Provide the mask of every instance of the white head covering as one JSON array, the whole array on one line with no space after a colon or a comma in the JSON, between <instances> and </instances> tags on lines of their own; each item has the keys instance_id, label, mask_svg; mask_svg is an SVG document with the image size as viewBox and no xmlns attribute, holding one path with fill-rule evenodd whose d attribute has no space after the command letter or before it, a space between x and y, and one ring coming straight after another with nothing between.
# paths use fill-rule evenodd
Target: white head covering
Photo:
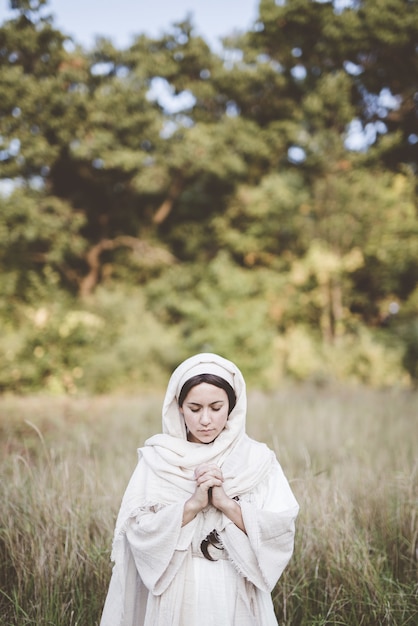
<instances>
[{"instance_id":1,"label":"white head covering","mask_svg":"<svg viewBox=\"0 0 418 626\"><path fill-rule=\"evenodd\" d=\"M230 361L220 356L210 353L203 353L189 358L179 365L173 373L168 384L162 411L162 433L185 440L187 439L186 429L184 419L179 410L178 399L182 388L188 379L200 374L212 374L220 377L227 381L235 391L237 400L236 405L228 418L227 427L228 432L233 421L234 431L244 432L245 428L246 405L245 382L240 370ZM155 441L153 437L151 441Z\"/></svg>"}]
</instances>

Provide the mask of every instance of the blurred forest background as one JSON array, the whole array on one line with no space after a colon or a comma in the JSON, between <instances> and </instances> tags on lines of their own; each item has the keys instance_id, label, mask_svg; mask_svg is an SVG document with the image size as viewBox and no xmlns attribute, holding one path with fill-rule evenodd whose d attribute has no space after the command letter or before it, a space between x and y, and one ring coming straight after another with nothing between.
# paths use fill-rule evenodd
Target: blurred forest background
<instances>
[{"instance_id":1,"label":"blurred forest background","mask_svg":"<svg viewBox=\"0 0 418 626\"><path fill-rule=\"evenodd\" d=\"M215 54L201 37L195 36L190 20L168 26L165 35L155 40L139 33L130 47L119 50L103 37L88 52L53 26L46 1L12 0L15 16L0 26L0 390L21 393L105 393L159 386L181 359L197 351L216 351L239 363L249 383L271 389L286 381L349 381L376 386L414 387L418 381L418 218L416 197L418 144L418 4L415 0L289 1L260 0L258 19L250 32L224 39L224 52Z\"/></svg>"}]
</instances>

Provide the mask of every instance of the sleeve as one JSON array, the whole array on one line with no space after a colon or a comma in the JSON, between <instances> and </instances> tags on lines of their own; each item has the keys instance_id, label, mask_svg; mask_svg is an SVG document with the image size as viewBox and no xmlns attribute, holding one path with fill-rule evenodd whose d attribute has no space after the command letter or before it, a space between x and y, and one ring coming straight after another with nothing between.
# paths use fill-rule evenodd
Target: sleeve
<instances>
[{"instance_id":1,"label":"sleeve","mask_svg":"<svg viewBox=\"0 0 418 626\"><path fill-rule=\"evenodd\" d=\"M136 517L131 519L126 531L126 535L137 570L142 581L149 591L155 595L161 595L167 588L184 562L188 549L192 541L196 523L196 518L184 526L182 526L184 503L177 503L161 507L156 511L154 507L141 511Z\"/></svg>"},{"instance_id":2,"label":"sleeve","mask_svg":"<svg viewBox=\"0 0 418 626\"><path fill-rule=\"evenodd\" d=\"M261 590L271 592L287 565L293 553L295 528L295 522L299 509L298 504L294 496L279 464L276 462L267 482L261 485L252 493L240 498L240 502L244 524L246 529L246 534L229 520L225 520L225 526L222 532L222 540L235 567L241 574Z\"/></svg>"}]
</instances>

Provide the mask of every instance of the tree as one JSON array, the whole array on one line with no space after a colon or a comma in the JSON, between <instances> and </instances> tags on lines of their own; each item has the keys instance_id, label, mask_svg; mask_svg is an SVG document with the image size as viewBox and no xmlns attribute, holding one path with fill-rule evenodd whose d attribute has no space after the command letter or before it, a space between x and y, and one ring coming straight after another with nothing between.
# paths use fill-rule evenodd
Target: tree
<instances>
[{"instance_id":1,"label":"tree","mask_svg":"<svg viewBox=\"0 0 418 626\"><path fill-rule=\"evenodd\" d=\"M358 1L352 4L310 0L260 1L259 18L250 32L226 38L220 56L213 53L188 20L174 24L158 39L139 34L131 46L121 51L102 38L89 53L54 29L45 1L15 3L16 17L0 27L0 179L0 227L5 234L0 255L3 311L26 304L62 299L64 310L70 301L93 311L99 293L141 291L139 316L148 305L161 326L178 330L175 341L191 350L219 341L241 357L253 374L264 370L280 335L290 342L283 355L292 350L292 341L305 336L313 351L329 352L343 345L354 345L357 334L390 339L394 325L387 312L392 303L408 310L407 328L413 327L417 264L415 245L417 231L415 130L416 118L410 95L416 92L416 3L399 0ZM252 310L260 339L259 353L251 332ZM36 350L34 329L22 355ZM408 352L408 371L414 372L414 350ZM104 345L116 341L112 328Z\"/></svg>"},{"instance_id":2,"label":"tree","mask_svg":"<svg viewBox=\"0 0 418 626\"><path fill-rule=\"evenodd\" d=\"M250 45L276 63L283 75L293 79L303 93L312 92L325 75L343 71L352 83L351 104L362 128L371 135L370 143L376 142L380 150L374 153L374 158L382 158L384 163L395 169L402 163L412 163L416 169L416 152L415 147L417 131L416 104L413 97L417 90L418 58L416 47L418 35L418 3L414 0L360 0L347 5L340 11L337 3L306 0L291 0L277 4L272 0L261 0L259 20L255 32L251 34Z\"/></svg>"}]
</instances>

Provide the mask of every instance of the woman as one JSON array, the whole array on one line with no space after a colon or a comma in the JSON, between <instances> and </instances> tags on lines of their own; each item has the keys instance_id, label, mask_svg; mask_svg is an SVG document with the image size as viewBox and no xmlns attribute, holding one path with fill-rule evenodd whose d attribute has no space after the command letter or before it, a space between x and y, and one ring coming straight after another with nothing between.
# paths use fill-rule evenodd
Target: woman
<instances>
[{"instance_id":1,"label":"woman","mask_svg":"<svg viewBox=\"0 0 418 626\"><path fill-rule=\"evenodd\" d=\"M123 498L116 525L112 554L114 567L100 626L277 626L270 593L293 554L294 524L298 511L298 506L275 455L266 445L250 439L245 433L246 405L245 382L239 369L231 362L215 354L199 354L184 361L171 375L163 406L163 433L149 438L139 450L139 460Z\"/></svg>"}]
</instances>

